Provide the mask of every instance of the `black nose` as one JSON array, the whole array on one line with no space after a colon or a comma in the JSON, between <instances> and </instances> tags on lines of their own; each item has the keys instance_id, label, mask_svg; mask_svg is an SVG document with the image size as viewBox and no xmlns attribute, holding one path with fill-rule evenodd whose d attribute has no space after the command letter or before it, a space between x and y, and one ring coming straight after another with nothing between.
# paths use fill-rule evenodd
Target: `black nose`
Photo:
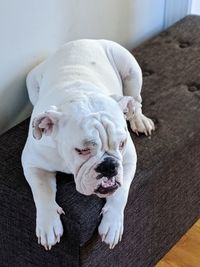
<instances>
[{"instance_id":1,"label":"black nose","mask_svg":"<svg viewBox=\"0 0 200 267\"><path fill-rule=\"evenodd\" d=\"M97 171L95 172L98 172L102 174L100 178L104 176L110 178L111 178L117 174L117 169L119 165L117 161L114 159L110 157L108 157L104 159L104 161L99 164L95 170Z\"/></svg>"}]
</instances>

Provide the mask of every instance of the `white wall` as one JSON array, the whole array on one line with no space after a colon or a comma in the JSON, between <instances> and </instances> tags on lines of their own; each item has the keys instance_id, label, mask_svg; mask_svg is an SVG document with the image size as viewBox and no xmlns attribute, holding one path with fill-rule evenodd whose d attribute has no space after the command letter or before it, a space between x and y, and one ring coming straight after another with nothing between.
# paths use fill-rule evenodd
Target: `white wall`
<instances>
[{"instance_id":1,"label":"white wall","mask_svg":"<svg viewBox=\"0 0 200 267\"><path fill-rule=\"evenodd\" d=\"M16 1L10 0L5 1L1 1L0 10L0 34L1 38L0 45L0 111L0 132L1 132L26 117L30 113L31 107L28 101L25 85L25 76L30 68L58 47L65 40L63 26L66 22L66 1L42 1L36 0L32 1L20 0Z\"/></svg>"},{"instance_id":2,"label":"white wall","mask_svg":"<svg viewBox=\"0 0 200 267\"><path fill-rule=\"evenodd\" d=\"M165 0L100 0L102 1L89 0L81 1L75 0L77 1L68 1L67 8L66 23L66 36L67 40L82 38L100 38L111 39L120 43L128 48L132 48L150 37L162 29L163 24L164 6Z\"/></svg>"},{"instance_id":3,"label":"white wall","mask_svg":"<svg viewBox=\"0 0 200 267\"><path fill-rule=\"evenodd\" d=\"M193 14L200 15L200 0L192 0L191 14Z\"/></svg>"},{"instance_id":4,"label":"white wall","mask_svg":"<svg viewBox=\"0 0 200 267\"><path fill-rule=\"evenodd\" d=\"M11 0L0 0L0 34L1 38L0 61L0 132L4 131L11 126L17 123L29 115L31 110L26 91L25 84L25 77L28 71L36 64L56 49L65 42L73 39L84 38L106 38L116 41L129 48L136 46L143 41L161 31L163 27L163 21L165 0L78 0L36 0L32 1L22 0L15 1Z\"/></svg>"},{"instance_id":5,"label":"white wall","mask_svg":"<svg viewBox=\"0 0 200 267\"><path fill-rule=\"evenodd\" d=\"M165 0L165 7L164 24L164 28L166 28L170 26L180 20L188 14L190 13L191 9L191 1L193 0Z\"/></svg>"},{"instance_id":6,"label":"white wall","mask_svg":"<svg viewBox=\"0 0 200 267\"><path fill-rule=\"evenodd\" d=\"M163 30L164 24L164 19L165 1L168 1L166 0L135 0L131 1L128 2L131 2L129 14L129 33L127 39L127 47L130 48L137 46L141 43Z\"/></svg>"}]
</instances>

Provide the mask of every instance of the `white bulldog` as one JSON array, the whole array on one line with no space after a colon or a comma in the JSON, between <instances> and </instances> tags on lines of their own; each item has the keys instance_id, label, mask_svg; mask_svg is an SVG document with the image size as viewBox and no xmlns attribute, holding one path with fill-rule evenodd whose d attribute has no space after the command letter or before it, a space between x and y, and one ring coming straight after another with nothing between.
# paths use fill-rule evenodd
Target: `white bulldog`
<instances>
[{"instance_id":1,"label":"white bulldog","mask_svg":"<svg viewBox=\"0 0 200 267\"><path fill-rule=\"evenodd\" d=\"M106 203L102 210L103 217L98 229L102 240L112 248L121 240L123 232L124 209L127 201L130 185L135 173L137 160L135 148L127 128L126 119L130 121L130 126L135 133L142 132L149 136L154 128L154 123L142 114L141 95L142 77L141 70L135 59L125 48L114 42L105 40L77 40L66 44L52 56L32 70L27 76L27 86L30 99L34 107L30 123L28 138L22 154L22 163L25 176L32 190L37 212L36 223L36 233L38 241L48 250L60 240L64 230L59 216L65 212L56 202L56 171L73 173L77 191L85 195L95 194L100 197L106 198Z\"/></svg>"}]
</instances>

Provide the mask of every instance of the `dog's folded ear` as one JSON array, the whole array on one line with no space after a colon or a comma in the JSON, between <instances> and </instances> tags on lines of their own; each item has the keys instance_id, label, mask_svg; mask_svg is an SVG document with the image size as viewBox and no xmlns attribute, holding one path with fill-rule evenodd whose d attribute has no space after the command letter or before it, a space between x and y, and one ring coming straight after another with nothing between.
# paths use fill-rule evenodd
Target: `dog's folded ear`
<instances>
[{"instance_id":1,"label":"dog's folded ear","mask_svg":"<svg viewBox=\"0 0 200 267\"><path fill-rule=\"evenodd\" d=\"M109 96L112 97L119 105L121 109L124 114L126 119L133 115L138 108L141 108L141 104L139 102L135 101L133 97L129 96L124 96L114 95Z\"/></svg>"},{"instance_id":2,"label":"dog's folded ear","mask_svg":"<svg viewBox=\"0 0 200 267\"><path fill-rule=\"evenodd\" d=\"M56 109L52 109L40 114L32 120L32 133L34 138L38 140L41 139L43 134L44 134L47 136L49 136L58 129L58 125L60 120L63 116L63 113L55 110Z\"/></svg>"}]
</instances>

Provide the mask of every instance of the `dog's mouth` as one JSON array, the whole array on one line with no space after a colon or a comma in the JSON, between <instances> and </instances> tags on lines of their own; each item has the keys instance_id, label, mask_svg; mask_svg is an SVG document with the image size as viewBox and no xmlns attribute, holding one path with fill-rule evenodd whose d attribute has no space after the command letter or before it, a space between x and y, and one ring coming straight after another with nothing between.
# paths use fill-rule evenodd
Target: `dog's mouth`
<instances>
[{"instance_id":1,"label":"dog's mouth","mask_svg":"<svg viewBox=\"0 0 200 267\"><path fill-rule=\"evenodd\" d=\"M104 177L101 181L101 182L95 190L94 192L97 194L104 194L102 195L110 194L114 193L121 185L118 181L116 181L115 177L110 178Z\"/></svg>"},{"instance_id":2,"label":"dog's mouth","mask_svg":"<svg viewBox=\"0 0 200 267\"><path fill-rule=\"evenodd\" d=\"M76 188L79 193L86 195L90 195L95 194L99 197L105 198L105 197L110 195L112 194L122 185L123 181L122 176L123 178L123 169L121 165L119 163L119 167L116 175L115 173L113 177L111 177L107 174L102 173L100 174L96 172L96 165L102 161L102 157L97 158L95 157L91 157L90 159L83 163L75 173L74 177L75 177Z\"/></svg>"}]
</instances>

